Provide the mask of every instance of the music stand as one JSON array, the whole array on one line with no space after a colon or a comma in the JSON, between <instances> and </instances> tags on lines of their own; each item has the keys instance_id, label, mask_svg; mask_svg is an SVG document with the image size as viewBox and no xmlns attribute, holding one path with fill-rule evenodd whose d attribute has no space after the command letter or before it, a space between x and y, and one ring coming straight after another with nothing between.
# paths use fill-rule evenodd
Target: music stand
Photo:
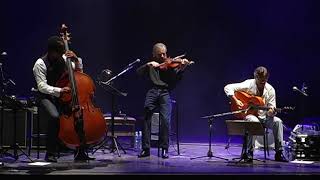
<instances>
[{"instance_id":1,"label":"music stand","mask_svg":"<svg viewBox=\"0 0 320 180\"><path fill-rule=\"evenodd\" d=\"M225 115L223 114L216 114L218 115L214 115L202 117L202 118L207 119L208 119L209 127L209 149L206 156L202 156L198 157L190 158L191 160L200 158L209 157L211 159L213 157L219 159L225 160L228 161L228 159L216 156L213 156L211 145L211 139L213 132L212 133L213 129L212 127L213 125L213 120L215 117L219 117Z\"/></svg>"},{"instance_id":2,"label":"music stand","mask_svg":"<svg viewBox=\"0 0 320 180\"><path fill-rule=\"evenodd\" d=\"M119 142L118 143L117 137L114 136L114 127L115 107L115 96L120 96L124 97L127 96L127 93L122 92L112 86L112 81L114 80L126 72L133 68L133 64L134 64L141 61L138 58L137 60L132 63L131 63L122 71L118 74L111 78L107 81L105 82L101 80L98 81L98 84L104 88L102 89L104 89L111 94L111 104L112 108L111 115L111 140L112 138L111 151L109 152L113 152L116 150L118 154L119 157L121 157L118 146L122 149L125 154L126 154L126 152ZM94 153L108 142L106 141L96 149L93 153ZM109 75L111 75L112 71L108 70L103 70ZM107 137L107 133L106 131L106 135Z\"/></svg>"},{"instance_id":3,"label":"music stand","mask_svg":"<svg viewBox=\"0 0 320 180\"><path fill-rule=\"evenodd\" d=\"M227 116L228 115L232 115L240 113L246 112L252 107L248 107L247 109L240 110L229 112L217 114L210 115L201 117L203 119L208 119L209 125L209 149L207 155L208 156L202 156L198 157L190 158L191 160L205 157L209 157L211 160L211 157L215 157L215 158L222 159L228 161L228 159L215 156L213 156L213 154L211 149L211 145L212 129L213 119L219 117Z\"/></svg>"},{"instance_id":4,"label":"music stand","mask_svg":"<svg viewBox=\"0 0 320 180\"><path fill-rule=\"evenodd\" d=\"M110 84L106 84L106 87L103 89L106 89L111 95L111 108L112 106L111 114L111 138L112 142L110 150L110 152L114 152L116 150L118 154L119 158L121 156L118 146L121 148L125 155L126 153L126 151L125 150L118 141L116 136L114 134L114 130L115 106L115 96L123 96L123 97L127 96L127 93L120 92L120 91L115 88L111 85ZM106 140L105 144L107 142Z\"/></svg>"},{"instance_id":5,"label":"music stand","mask_svg":"<svg viewBox=\"0 0 320 180\"><path fill-rule=\"evenodd\" d=\"M0 106L1 116L1 132L0 151L1 157L3 154L7 154L10 156L14 157L15 161L16 160L18 159L20 155L18 155L18 150L22 152L32 163L33 161L21 148L17 142L16 134L17 128L17 122L16 111L20 109L23 109L23 105L14 97L16 96L9 96L6 94L6 90L9 85L15 85L15 83L10 79L6 80L5 75L4 77L3 64L2 59L0 59L0 70L1 80L0 78L1 84L0 82L1 88L0 96L1 102ZM5 107L13 110L14 122L14 132L12 145L9 147L14 150L14 154L12 155L5 152L7 151L3 151L3 140L2 142L3 135L2 137L3 129L4 114L3 112ZM0 55L6 55L5 51Z\"/></svg>"},{"instance_id":6,"label":"music stand","mask_svg":"<svg viewBox=\"0 0 320 180\"><path fill-rule=\"evenodd\" d=\"M261 123L259 122L255 122L243 120L226 120L228 135L241 135L245 138L243 139L244 141L240 159L238 162L240 162L243 160L245 161L247 158L246 154L247 152L247 147L248 143L247 141L249 134L250 136L257 135L264 135L264 129ZM265 160L254 159L253 157L253 161L254 160L265 162ZM235 158L233 160L237 159L239 158Z\"/></svg>"}]
</instances>

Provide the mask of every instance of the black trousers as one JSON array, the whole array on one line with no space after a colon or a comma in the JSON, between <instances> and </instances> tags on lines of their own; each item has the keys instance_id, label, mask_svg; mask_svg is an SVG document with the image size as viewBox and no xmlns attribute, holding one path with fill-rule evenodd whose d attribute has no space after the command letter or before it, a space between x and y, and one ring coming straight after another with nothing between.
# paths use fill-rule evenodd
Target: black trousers
<instances>
[{"instance_id":1,"label":"black trousers","mask_svg":"<svg viewBox=\"0 0 320 180\"><path fill-rule=\"evenodd\" d=\"M160 118L159 120L161 121L160 134L159 140L160 142L160 147L164 149L168 149L169 147L169 128L171 116L171 112L172 108L170 94L168 90L166 89L154 87L147 92L144 106L145 112L142 135L142 148L145 149L150 149L151 129L151 118L153 113L158 109L159 111Z\"/></svg>"},{"instance_id":2,"label":"black trousers","mask_svg":"<svg viewBox=\"0 0 320 180\"><path fill-rule=\"evenodd\" d=\"M48 129L47 134L46 145L47 153L55 154L57 151L58 140L59 126L59 115L60 115L56 104L55 101L49 98L42 98L39 103L40 103L40 108L42 108L44 115L43 113L43 117L46 117L48 120ZM44 118L41 119L45 120Z\"/></svg>"}]
</instances>

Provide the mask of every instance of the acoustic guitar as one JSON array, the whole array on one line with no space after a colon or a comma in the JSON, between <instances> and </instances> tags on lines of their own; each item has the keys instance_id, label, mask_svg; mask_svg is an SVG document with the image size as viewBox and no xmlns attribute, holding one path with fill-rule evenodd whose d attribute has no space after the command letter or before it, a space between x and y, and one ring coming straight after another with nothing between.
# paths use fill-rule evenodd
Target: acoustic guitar
<instances>
[{"instance_id":1,"label":"acoustic guitar","mask_svg":"<svg viewBox=\"0 0 320 180\"><path fill-rule=\"evenodd\" d=\"M231 102L231 110L233 111L237 111L246 110L239 113L234 114L235 117L241 119L245 119L246 116L250 114L258 116L258 110L263 110L267 111L271 108L265 105L265 102L263 98L258 96L251 95L245 92L241 91L236 91L234 95L235 95L236 98L242 102L244 106L241 107L237 106L236 102L232 99ZM277 108L274 110L278 113L284 113L288 111L289 110L293 110L296 108L292 107L285 107L281 108Z\"/></svg>"}]
</instances>

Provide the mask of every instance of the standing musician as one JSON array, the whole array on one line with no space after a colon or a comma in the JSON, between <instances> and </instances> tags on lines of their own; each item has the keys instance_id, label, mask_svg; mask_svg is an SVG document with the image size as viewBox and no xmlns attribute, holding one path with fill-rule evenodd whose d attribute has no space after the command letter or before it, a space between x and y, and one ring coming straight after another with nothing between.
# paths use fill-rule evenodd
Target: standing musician
<instances>
[{"instance_id":1,"label":"standing musician","mask_svg":"<svg viewBox=\"0 0 320 180\"><path fill-rule=\"evenodd\" d=\"M261 122L268 128L273 129L274 138L275 142L275 161L287 162L282 153L283 149L283 124L281 119L275 116L276 112L276 98L275 89L267 82L269 77L269 73L265 67L260 66L255 69L254 74L254 79L249 79L242 82L241 83L229 84L224 87L224 90L227 96L231 98L231 99L240 110L244 105L245 102L241 102L235 95L235 91L240 91L263 98L265 104L268 108L268 110L258 110L258 115L250 114L244 118L249 121ZM249 136L248 141L248 152L246 152L245 159L248 162L252 162L253 158L253 151L252 136Z\"/></svg>"},{"instance_id":2,"label":"standing musician","mask_svg":"<svg viewBox=\"0 0 320 180\"><path fill-rule=\"evenodd\" d=\"M176 84L182 77L183 72L187 66L192 63L186 59L181 59L182 56L178 57L172 59L167 57L167 50L166 46L162 43L158 43L153 46L153 56L151 60L137 69L138 74L147 78L149 82L149 89L146 95L144 106L144 111L145 115L143 124L142 139L142 151L138 154L138 158L150 156L150 149L151 127L151 118L154 111L158 108L160 115L161 126L160 128L161 130L159 139L162 150L162 158L169 158L168 152L169 144L169 125L171 117L171 100L170 95L171 91L175 88Z\"/></svg>"},{"instance_id":3,"label":"standing musician","mask_svg":"<svg viewBox=\"0 0 320 180\"><path fill-rule=\"evenodd\" d=\"M59 123L59 119L62 108L61 104L59 104L58 99L63 93L69 93L71 89L68 87L56 87L57 82L66 70L66 63L65 65L66 58L71 58L72 62L73 68L78 71L82 71L83 67L81 58L78 58L76 54L72 51L65 51L63 40L57 36L53 36L48 39L47 53L36 61L33 68L33 72L37 85L40 94L39 99L40 106L45 109L45 113L49 115L48 129L46 143L46 147L47 151L45 156L45 160L49 162L57 162L56 156L57 150L58 141Z\"/></svg>"}]
</instances>

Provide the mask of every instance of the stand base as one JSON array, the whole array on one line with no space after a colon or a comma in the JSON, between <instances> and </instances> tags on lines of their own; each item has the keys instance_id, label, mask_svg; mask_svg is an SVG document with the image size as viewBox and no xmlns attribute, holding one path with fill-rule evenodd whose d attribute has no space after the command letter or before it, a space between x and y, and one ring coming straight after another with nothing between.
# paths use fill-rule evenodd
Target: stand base
<instances>
[{"instance_id":1,"label":"stand base","mask_svg":"<svg viewBox=\"0 0 320 180\"><path fill-rule=\"evenodd\" d=\"M117 151L118 156L121 157L121 154L120 154L118 146L119 146L124 153L125 155L126 153L126 152L119 142L118 141L116 137L112 136L112 141L113 143L111 144L110 151L112 153L116 151Z\"/></svg>"},{"instance_id":2,"label":"stand base","mask_svg":"<svg viewBox=\"0 0 320 180\"><path fill-rule=\"evenodd\" d=\"M9 156L15 159L16 162L19 158L19 156L25 155L23 156L25 156L32 162L34 162L22 149L18 144L18 143L13 144L15 145L9 146L11 147L8 149L13 149L14 153L13 155L9 153L6 152L9 150L2 152L1 151L1 156L5 155L8 156ZM22 154L19 155L17 151L19 150Z\"/></svg>"},{"instance_id":3,"label":"stand base","mask_svg":"<svg viewBox=\"0 0 320 180\"><path fill-rule=\"evenodd\" d=\"M232 159L233 161L239 159L236 163L240 163L242 161L245 163L252 163L255 159L255 161L264 162L264 163L267 161L263 160L257 159L254 158L250 159L250 162L249 159L246 155L242 154L241 157L242 158L234 158Z\"/></svg>"},{"instance_id":4,"label":"stand base","mask_svg":"<svg viewBox=\"0 0 320 180\"><path fill-rule=\"evenodd\" d=\"M230 161L228 159L216 156L213 156L213 155L212 151L208 151L207 156L202 156L191 158L189 159L191 160L196 159L203 158L207 157L211 159L211 158L215 158L223 160Z\"/></svg>"},{"instance_id":5,"label":"stand base","mask_svg":"<svg viewBox=\"0 0 320 180\"><path fill-rule=\"evenodd\" d=\"M124 153L125 155L126 153L126 152L119 142L118 141L116 137L112 136L111 138L112 142L109 149L110 149L110 153L114 153L113 152L117 151L118 156L121 157L121 154L120 154L118 146L119 146ZM108 141L106 141L102 144L96 149L91 153L94 154L97 150L101 149L104 151L105 148L106 150L106 146L104 145L106 145ZM103 150L102 148L103 148L104 148Z\"/></svg>"}]
</instances>

